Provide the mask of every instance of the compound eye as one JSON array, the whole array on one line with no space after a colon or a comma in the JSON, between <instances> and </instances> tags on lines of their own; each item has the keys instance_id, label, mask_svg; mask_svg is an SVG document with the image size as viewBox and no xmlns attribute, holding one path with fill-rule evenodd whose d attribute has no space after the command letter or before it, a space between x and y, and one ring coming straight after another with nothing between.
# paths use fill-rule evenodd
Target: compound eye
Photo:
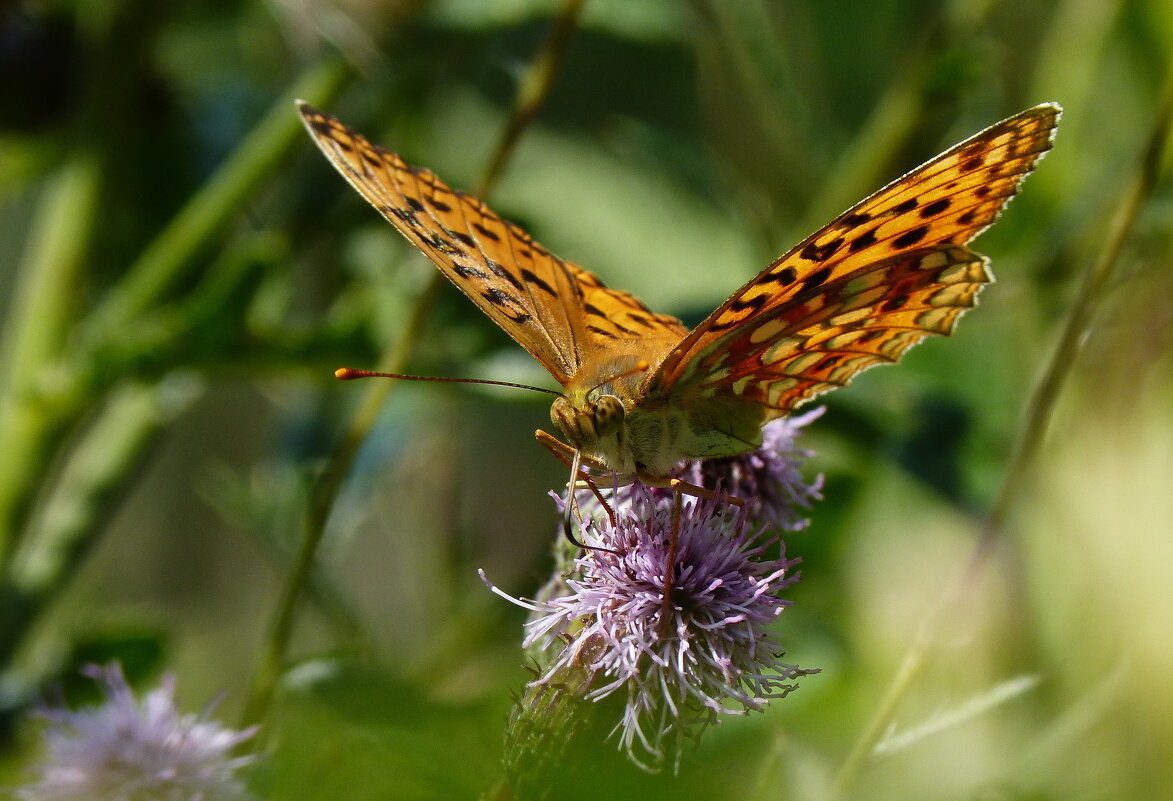
<instances>
[{"instance_id":1,"label":"compound eye","mask_svg":"<svg viewBox=\"0 0 1173 801\"><path fill-rule=\"evenodd\" d=\"M626 413L622 402L616 395L602 395L595 404L594 412L595 428L598 435L603 436L617 430L622 426Z\"/></svg>"}]
</instances>

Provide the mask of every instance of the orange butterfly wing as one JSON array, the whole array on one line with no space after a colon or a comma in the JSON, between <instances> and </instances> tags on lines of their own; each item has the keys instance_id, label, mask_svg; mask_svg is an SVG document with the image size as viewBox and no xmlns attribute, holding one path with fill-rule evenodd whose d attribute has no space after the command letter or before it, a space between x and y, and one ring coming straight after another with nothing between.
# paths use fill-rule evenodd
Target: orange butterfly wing
<instances>
[{"instance_id":1,"label":"orange butterfly wing","mask_svg":"<svg viewBox=\"0 0 1173 801\"><path fill-rule=\"evenodd\" d=\"M845 384L866 367L897 360L903 352L929 334L949 334L961 313L975 304L980 287L991 279L984 258L964 246L991 224L1051 144L1061 109L1045 103L995 124L879 190L771 264L710 315L666 356L642 388L647 397L736 398L763 406L765 418L775 417L821 392Z\"/></svg>"},{"instance_id":2,"label":"orange butterfly wing","mask_svg":"<svg viewBox=\"0 0 1173 801\"><path fill-rule=\"evenodd\" d=\"M528 351L564 386L581 382L584 368L589 380L600 368L601 357L610 352L636 352L642 344L658 344L655 360L681 340L688 331L676 318L653 313L630 293L609 289L595 275L550 253L518 226L502 219L477 198L449 187L429 170L408 166L399 156L372 143L331 116L299 101L298 107L307 129L321 150L352 186L423 253L490 318Z\"/></svg>"}]
</instances>

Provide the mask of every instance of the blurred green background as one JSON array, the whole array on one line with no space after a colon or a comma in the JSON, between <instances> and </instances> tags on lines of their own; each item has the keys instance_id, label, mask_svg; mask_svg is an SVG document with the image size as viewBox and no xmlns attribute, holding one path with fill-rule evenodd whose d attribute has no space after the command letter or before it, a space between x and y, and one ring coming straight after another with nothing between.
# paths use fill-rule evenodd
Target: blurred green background
<instances>
[{"instance_id":1,"label":"blurred green background","mask_svg":"<svg viewBox=\"0 0 1173 801\"><path fill-rule=\"evenodd\" d=\"M1155 799L1173 785L1173 190L1167 151L1128 226L1107 287L1092 297L1081 349L1060 362L1063 384L1036 461L1003 488L1035 389L1050 364L1086 270L1106 257L1169 85L1173 7L1167 0L1038 2L588 1L547 99L516 148L490 203L554 251L693 324L777 255L876 187L995 121L1041 101L1065 106L1056 145L998 224L976 242L999 278L949 341L936 339L831 397L804 440L827 484L809 530L789 537L789 552L806 560L777 634L795 663L824 670L763 715L727 720L687 753L679 777L607 770L559 798ZM117 657L140 679L174 669L185 706L195 711L221 692L218 717L239 720L317 482L370 387L333 381L336 366L374 367L404 331L435 270L346 186L303 134L291 98L298 94L459 187L475 187L508 119L518 83L560 9L554 0L172 2L31 1L0 6L0 486L0 786L18 784L37 743L22 714L39 689L74 682L78 663ZM548 419L546 399L526 392L400 383L359 451L330 515L309 595L296 620L288 664L267 725L269 757L253 778L268 799L473 799L496 779L510 694L527 679L519 646L523 614L486 591L476 568L513 595L532 595L548 576L557 515L548 497L566 472L531 440ZM417 334L407 371L552 384L546 374L451 287L443 286ZM943 613L910 683L899 678L902 659L949 587L965 596ZM977 575L966 577L983 524L1003 491L1009 513ZM884 726L859 762L852 755L874 720Z\"/></svg>"}]
</instances>

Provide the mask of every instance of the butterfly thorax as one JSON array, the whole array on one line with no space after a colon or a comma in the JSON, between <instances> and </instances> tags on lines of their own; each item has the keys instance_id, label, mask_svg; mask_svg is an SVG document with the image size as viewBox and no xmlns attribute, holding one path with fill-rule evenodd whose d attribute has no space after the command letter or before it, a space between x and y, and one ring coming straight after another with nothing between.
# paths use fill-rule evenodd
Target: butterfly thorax
<instances>
[{"instance_id":1,"label":"butterfly thorax","mask_svg":"<svg viewBox=\"0 0 1173 801\"><path fill-rule=\"evenodd\" d=\"M763 416L758 409L722 409L720 403L691 406L667 402L637 403L632 400L625 401L615 394L569 393L555 401L551 408L551 420L570 445L607 469L619 474L649 478L666 478L680 462L691 459L731 456L750 451L760 445Z\"/></svg>"},{"instance_id":2,"label":"butterfly thorax","mask_svg":"<svg viewBox=\"0 0 1173 801\"><path fill-rule=\"evenodd\" d=\"M754 450L761 442L760 426L764 420L765 408L725 402L716 398L688 398L682 401L671 396L648 396L645 387L650 369L645 361L623 358L610 361L605 370L595 371L581 382L573 381L551 407L551 421L570 445L607 469L622 475L638 475L644 478L665 478L683 460L730 456ZM613 378L599 378L609 373Z\"/></svg>"}]
</instances>

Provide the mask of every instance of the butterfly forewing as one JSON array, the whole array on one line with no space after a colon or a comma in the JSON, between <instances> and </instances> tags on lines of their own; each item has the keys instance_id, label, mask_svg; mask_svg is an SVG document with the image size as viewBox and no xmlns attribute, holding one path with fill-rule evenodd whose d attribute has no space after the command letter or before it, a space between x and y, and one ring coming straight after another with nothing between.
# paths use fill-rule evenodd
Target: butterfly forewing
<instances>
[{"instance_id":1,"label":"butterfly forewing","mask_svg":"<svg viewBox=\"0 0 1173 801\"><path fill-rule=\"evenodd\" d=\"M429 170L408 166L399 156L373 144L331 116L299 102L302 118L318 146L336 168L378 211L440 268L442 272L492 319L529 352L563 385L581 368L578 342L585 336L581 320L581 295L572 271L514 224L504 221L474 197L451 189Z\"/></svg>"},{"instance_id":2,"label":"butterfly forewing","mask_svg":"<svg viewBox=\"0 0 1173 801\"><path fill-rule=\"evenodd\" d=\"M961 247L990 225L1041 156L1050 148L1060 109L1052 103L1026 110L981 132L873 194L775 261L722 305L669 354L648 381L644 392L658 397L726 392L769 407L771 417L826 389L846 383L863 368L894 358L929 333L949 334L960 312L974 303L978 287L989 279L980 257ZM832 342L830 351L797 352L820 341Z\"/></svg>"},{"instance_id":3,"label":"butterfly forewing","mask_svg":"<svg viewBox=\"0 0 1173 801\"><path fill-rule=\"evenodd\" d=\"M599 380L608 349L632 352L634 341L654 342L654 356L657 360L688 332L676 318L653 313L631 294L607 288L595 275L550 253L515 224L502 219L477 198L449 187L429 170L408 166L398 155L375 145L331 116L300 102L298 107L309 132L325 155L356 189L497 324L524 347L564 386Z\"/></svg>"}]
</instances>

